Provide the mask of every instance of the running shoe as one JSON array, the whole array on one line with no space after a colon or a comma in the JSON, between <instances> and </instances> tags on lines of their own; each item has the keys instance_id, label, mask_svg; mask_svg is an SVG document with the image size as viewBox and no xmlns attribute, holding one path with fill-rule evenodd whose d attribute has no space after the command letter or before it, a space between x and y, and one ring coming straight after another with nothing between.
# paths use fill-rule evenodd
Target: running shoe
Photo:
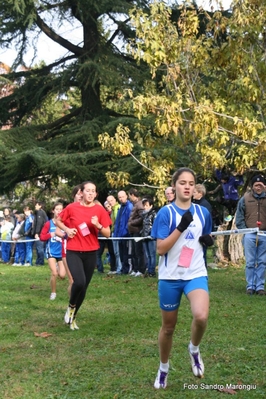
<instances>
[{"instance_id":1,"label":"running shoe","mask_svg":"<svg viewBox=\"0 0 266 399\"><path fill-rule=\"evenodd\" d=\"M163 388L164 390L167 386L167 381L168 373L164 372L159 369L157 375L154 385L154 388L157 389Z\"/></svg>"},{"instance_id":2,"label":"running shoe","mask_svg":"<svg viewBox=\"0 0 266 399\"><path fill-rule=\"evenodd\" d=\"M79 328L76 323L75 319L74 318L71 324L70 322L70 329L73 330L79 330Z\"/></svg>"},{"instance_id":3,"label":"running shoe","mask_svg":"<svg viewBox=\"0 0 266 399\"><path fill-rule=\"evenodd\" d=\"M190 357L192 370L193 374L197 377L202 378L204 374L204 364L203 362L199 351L195 353L192 354L189 349L188 349Z\"/></svg>"},{"instance_id":4,"label":"running shoe","mask_svg":"<svg viewBox=\"0 0 266 399\"><path fill-rule=\"evenodd\" d=\"M55 294L54 292L50 294L50 300L55 300L56 296L56 292Z\"/></svg>"},{"instance_id":5,"label":"running shoe","mask_svg":"<svg viewBox=\"0 0 266 399\"><path fill-rule=\"evenodd\" d=\"M66 324L70 324L72 323L74 318L75 308L71 308L70 305L67 309L66 313L64 317L64 320Z\"/></svg>"},{"instance_id":6,"label":"running shoe","mask_svg":"<svg viewBox=\"0 0 266 399\"><path fill-rule=\"evenodd\" d=\"M137 271L134 277L139 277L143 276L143 273L142 273L138 271L138 273Z\"/></svg>"}]
</instances>

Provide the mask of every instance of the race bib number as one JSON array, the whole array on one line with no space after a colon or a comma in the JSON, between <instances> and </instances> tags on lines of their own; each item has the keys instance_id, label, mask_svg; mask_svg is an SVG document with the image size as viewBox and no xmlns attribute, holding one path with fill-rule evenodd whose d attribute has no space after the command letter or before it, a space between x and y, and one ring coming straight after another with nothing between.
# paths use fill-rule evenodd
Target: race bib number
<instances>
[{"instance_id":1,"label":"race bib number","mask_svg":"<svg viewBox=\"0 0 266 399\"><path fill-rule=\"evenodd\" d=\"M90 231L86 223L84 222L82 223L78 226L81 232L82 236L86 236L90 234Z\"/></svg>"},{"instance_id":2,"label":"race bib number","mask_svg":"<svg viewBox=\"0 0 266 399\"><path fill-rule=\"evenodd\" d=\"M189 268L191 264L193 253L194 253L194 249L190 248L186 247L188 246L183 246L179 259L178 264L179 267Z\"/></svg>"}]
</instances>

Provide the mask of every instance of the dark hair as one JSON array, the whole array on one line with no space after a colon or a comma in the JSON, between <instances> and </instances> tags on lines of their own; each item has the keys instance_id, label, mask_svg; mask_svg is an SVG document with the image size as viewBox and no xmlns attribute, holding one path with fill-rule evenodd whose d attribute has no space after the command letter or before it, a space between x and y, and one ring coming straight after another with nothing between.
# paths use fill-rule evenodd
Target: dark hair
<instances>
[{"instance_id":1,"label":"dark hair","mask_svg":"<svg viewBox=\"0 0 266 399\"><path fill-rule=\"evenodd\" d=\"M71 193L71 197L74 199L76 195L79 191L81 188L81 184L77 185L73 188Z\"/></svg>"},{"instance_id":2,"label":"dark hair","mask_svg":"<svg viewBox=\"0 0 266 399\"><path fill-rule=\"evenodd\" d=\"M93 184L94 185L96 189L96 194L97 192L97 188L95 184L96 183L94 183L91 181L86 181L80 184L80 188L81 192L83 192L86 184Z\"/></svg>"},{"instance_id":3,"label":"dark hair","mask_svg":"<svg viewBox=\"0 0 266 399\"><path fill-rule=\"evenodd\" d=\"M31 211L32 213L32 207L26 206L23 208L23 211Z\"/></svg>"},{"instance_id":4,"label":"dark hair","mask_svg":"<svg viewBox=\"0 0 266 399\"><path fill-rule=\"evenodd\" d=\"M189 168L185 167L182 167L180 168L173 174L172 179L172 185L175 186L176 182L179 178L182 173L186 172L191 173L194 178L196 184L196 176L193 170Z\"/></svg>"},{"instance_id":5,"label":"dark hair","mask_svg":"<svg viewBox=\"0 0 266 399\"><path fill-rule=\"evenodd\" d=\"M44 202L42 201L37 200L35 204L35 205L38 204L43 208L44 206Z\"/></svg>"},{"instance_id":6,"label":"dark hair","mask_svg":"<svg viewBox=\"0 0 266 399\"><path fill-rule=\"evenodd\" d=\"M145 196L142 200L142 203L143 205L148 202L150 204L148 205L153 205L154 203L154 202L153 198L149 196Z\"/></svg>"},{"instance_id":7,"label":"dark hair","mask_svg":"<svg viewBox=\"0 0 266 399\"><path fill-rule=\"evenodd\" d=\"M226 182L230 179L230 175L227 173L222 173L220 180L225 180Z\"/></svg>"},{"instance_id":8,"label":"dark hair","mask_svg":"<svg viewBox=\"0 0 266 399\"><path fill-rule=\"evenodd\" d=\"M134 195L134 196L139 198L140 196L140 195L139 191L135 188L130 188L128 192L130 195Z\"/></svg>"},{"instance_id":9,"label":"dark hair","mask_svg":"<svg viewBox=\"0 0 266 399\"><path fill-rule=\"evenodd\" d=\"M56 206L61 205L63 207L64 207L62 202L58 202L54 203L54 204L52 208L52 212L54 210Z\"/></svg>"}]
</instances>

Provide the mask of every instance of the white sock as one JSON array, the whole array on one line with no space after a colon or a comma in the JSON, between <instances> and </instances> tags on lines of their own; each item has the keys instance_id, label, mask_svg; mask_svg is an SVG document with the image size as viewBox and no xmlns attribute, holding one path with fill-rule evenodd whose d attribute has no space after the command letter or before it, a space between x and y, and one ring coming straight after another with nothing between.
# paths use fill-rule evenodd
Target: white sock
<instances>
[{"instance_id":1,"label":"white sock","mask_svg":"<svg viewBox=\"0 0 266 399\"><path fill-rule=\"evenodd\" d=\"M194 346L190 340L189 349L189 350L191 353L195 353L199 352L199 346Z\"/></svg>"},{"instance_id":2,"label":"white sock","mask_svg":"<svg viewBox=\"0 0 266 399\"><path fill-rule=\"evenodd\" d=\"M166 363L164 363L160 362L160 370L166 373L168 373L169 369L169 361Z\"/></svg>"}]
</instances>

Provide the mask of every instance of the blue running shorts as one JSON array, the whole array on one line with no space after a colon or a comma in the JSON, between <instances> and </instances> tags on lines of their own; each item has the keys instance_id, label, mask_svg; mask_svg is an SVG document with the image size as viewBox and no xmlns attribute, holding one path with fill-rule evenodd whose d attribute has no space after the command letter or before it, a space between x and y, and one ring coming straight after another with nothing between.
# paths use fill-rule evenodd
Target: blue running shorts
<instances>
[{"instance_id":1,"label":"blue running shorts","mask_svg":"<svg viewBox=\"0 0 266 399\"><path fill-rule=\"evenodd\" d=\"M160 308L165 311L171 311L176 310L180 305L181 299L183 292L187 296L188 293L196 289L202 289L209 293L208 286L208 276L204 276L200 277L190 280L159 280L158 285L158 292Z\"/></svg>"}]
</instances>

